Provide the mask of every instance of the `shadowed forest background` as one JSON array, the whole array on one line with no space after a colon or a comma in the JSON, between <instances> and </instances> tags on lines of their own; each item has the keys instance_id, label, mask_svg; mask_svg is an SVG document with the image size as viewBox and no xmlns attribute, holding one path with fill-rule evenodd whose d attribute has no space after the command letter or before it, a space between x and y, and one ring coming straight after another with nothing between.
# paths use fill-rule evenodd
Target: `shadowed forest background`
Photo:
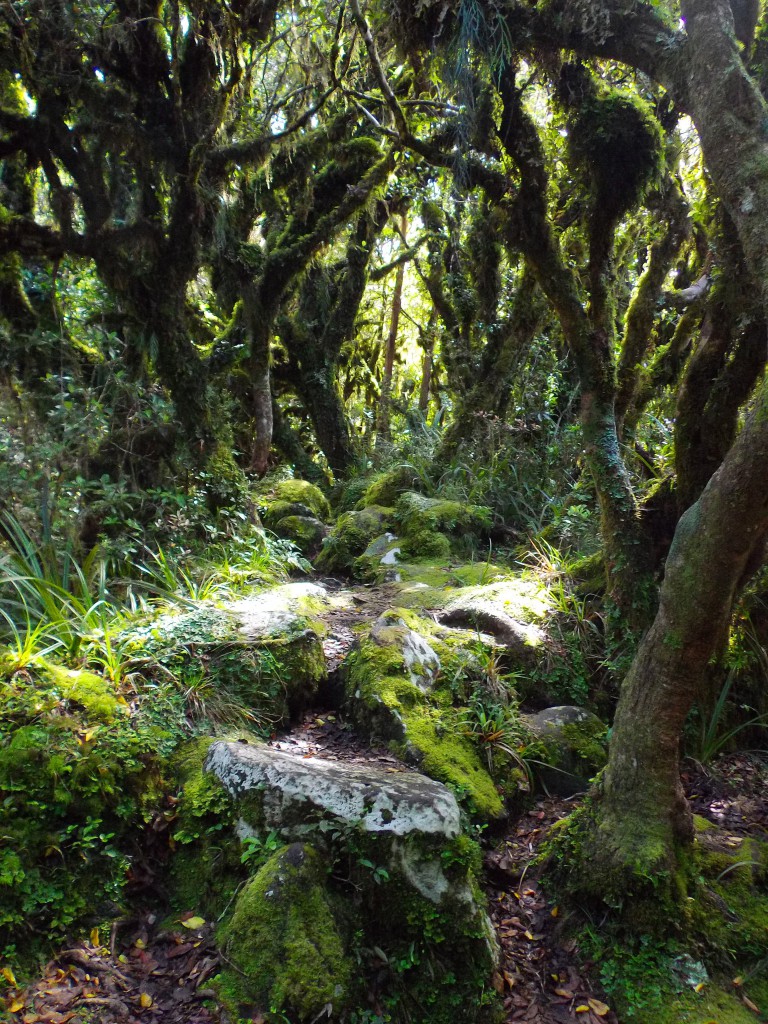
<instances>
[{"instance_id":1,"label":"shadowed forest background","mask_svg":"<svg viewBox=\"0 0 768 1024\"><path fill-rule=\"evenodd\" d=\"M768 466L768 24L757 0L422 0L214 2L5 0L0 8L0 980L9 1021L342 1021L348 1024L598 1020L735 1024L768 1017L767 602Z\"/></svg>"}]
</instances>

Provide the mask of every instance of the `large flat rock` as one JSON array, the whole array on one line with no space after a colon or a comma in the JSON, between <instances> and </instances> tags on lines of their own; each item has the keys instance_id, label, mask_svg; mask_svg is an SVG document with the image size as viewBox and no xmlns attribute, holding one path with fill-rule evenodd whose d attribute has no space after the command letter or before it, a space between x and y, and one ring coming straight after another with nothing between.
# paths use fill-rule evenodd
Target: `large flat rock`
<instances>
[{"instance_id":1,"label":"large flat rock","mask_svg":"<svg viewBox=\"0 0 768 1024\"><path fill-rule=\"evenodd\" d=\"M263 793L262 810L265 827L279 829L289 827L298 820L319 816L357 825L365 831L403 837L415 834L452 839L460 832L459 807L453 794L442 784L414 772L390 772L379 767L352 765L315 758L301 758L263 745L217 742L210 748L205 768L214 773L233 797L239 799L253 792Z\"/></svg>"}]
</instances>

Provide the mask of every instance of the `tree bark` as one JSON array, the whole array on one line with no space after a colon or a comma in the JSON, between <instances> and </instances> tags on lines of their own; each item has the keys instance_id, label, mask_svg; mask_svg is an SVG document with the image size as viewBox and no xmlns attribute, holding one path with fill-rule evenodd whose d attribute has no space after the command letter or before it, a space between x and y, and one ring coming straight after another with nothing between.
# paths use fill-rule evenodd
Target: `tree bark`
<instances>
[{"instance_id":1,"label":"tree bark","mask_svg":"<svg viewBox=\"0 0 768 1024\"><path fill-rule=\"evenodd\" d=\"M391 308L390 323L385 352L385 360L382 380L376 429L376 448L380 450L383 443L390 440L390 420L391 398L396 347L402 304L402 298L405 270L405 262L397 266ZM400 229L404 245L407 228L406 216L402 215Z\"/></svg>"},{"instance_id":2,"label":"tree bark","mask_svg":"<svg viewBox=\"0 0 768 1024\"><path fill-rule=\"evenodd\" d=\"M632 889L677 868L676 852L693 838L692 818L679 776L680 738L685 719L700 691L714 657L719 653L728 630L734 601L764 545L768 526L768 388L764 387L743 431L696 503L681 517L667 561L657 617L642 643L623 687L613 729L609 761L591 808L593 834L583 838L579 886L609 901L628 884Z\"/></svg>"},{"instance_id":3,"label":"tree bark","mask_svg":"<svg viewBox=\"0 0 768 1024\"><path fill-rule=\"evenodd\" d=\"M545 157L538 133L523 105L510 72L501 89L504 108L501 131L501 141L521 170L521 185L515 202L516 240L559 319L562 330L577 369L581 394L581 420L586 461L593 479L600 509L602 542L604 547L608 591L631 624L639 629L647 626L652 608L651 549L640 519L639 510L627 469L621 457L615 411L616 380L609 298L604 294L606 266L594 253L590 269L594 291L589 312L584 307L577 278L563 259L548 216L547 203L548 182Z\"/></svg>"}]
</instances>

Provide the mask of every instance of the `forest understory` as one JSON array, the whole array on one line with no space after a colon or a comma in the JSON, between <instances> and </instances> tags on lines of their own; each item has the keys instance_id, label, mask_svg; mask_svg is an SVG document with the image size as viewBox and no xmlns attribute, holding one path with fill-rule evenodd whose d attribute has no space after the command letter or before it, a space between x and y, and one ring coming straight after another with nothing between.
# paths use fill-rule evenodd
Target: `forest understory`
<instances>
[{"instance_id":1,"label":"forest understory","mask_svg":"<svg viewBox=\"0 0 768 1024\"><path fill-rule=\"evenodd\" d=\"M285 1024L497 1024L516 1020L632 1024L747 1024L768 1019L768 11L758 0L4 0L0 7L0 1016L15 1024L231 1021Z\"/></svg>"}]
</instances>

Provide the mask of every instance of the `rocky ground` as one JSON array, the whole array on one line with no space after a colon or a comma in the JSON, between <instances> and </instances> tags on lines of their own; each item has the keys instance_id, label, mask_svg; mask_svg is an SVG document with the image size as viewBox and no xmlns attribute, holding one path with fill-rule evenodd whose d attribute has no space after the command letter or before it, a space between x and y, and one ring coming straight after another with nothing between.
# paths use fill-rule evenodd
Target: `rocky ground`
<instances>
[{"instance_id":1,"label":"rocky ground","mask_svg":"<svg viewBox=\"0 0 768 1024\"><path fill-rule=\"evenodd\" d=\"M386 815L408 819L408 800L431 792L441 808L435 834L419 833L419 849L431 843L438 866L442 850L435 837L443 827L449 850L457 832L458 808L452 792L468 791L487 829L482 877L501 958L493 980L508 1022L618 1024L616 1016L594 973L562 933L560 908L548 900L535 875L534 855L551 826L577 805L587 780L605 758L604 725L591 714L564 707L547 692L547 675L555 676L561 653L543 626L550 609L541 587L522 577L510 580L493 565L421 565L395 560L393 534L358 542L355 565L373 580L351 584L344 571L285 587L210 612L204 624L211 637L203 643L197 612L167 620L168 644L207 663L233 648L278 651L290 674L273 713L290 726L277 728L266 747L217 743L207 762L237 802L268 786L277 793L294 764L290 785L297 792L315 772L327 780L313 810L349 827L358 813L339 811L339 780L348 775L347 799L365 791L364 813L370 813L371 794L393 780ZM12 987L6 1008L9 1019L27 1024L150 1024L203 1024L227 1020L210 982L221 970L240 971L213 937L218 920L206 920L195 905L169 916L162 872L154 867L168 856L168 839L160 817L148 831L145 855L134 862L130 914L115 921L109 936L93 930L87 940L60 952L35 982L23 991ZM472 687L501 700L501 664L537 681L527 722L558 765L549 796L524 795L527 781L521 771L515 777L521 793L503 789L466 734L451 735L452 704L470 701ZM736 837L767 833L766 765L745 754L722 759L715 770L684 764L684 779L695 811ZM414 883L422 895L432 886L452 885L463 900L465 883L445 879L435 864L405 863L409 835L404 825L390 849L382 823L374 824L382 864L404 863L402 883ZM380 531L384 519L380 510L348 514L355 529L366 514ZM376 970L370 970L369 1005L377 1010ZM424 515L423 498L404 506L409 517ZM295 843L302 830L286 824L283 841ZM502 798L518 809L501 824ZM381 969L382 995L392 975ZM260 811L268 823L274 802ZM483 913L470 899L467 913ZM301 800L316 799L307 789Z\"/></svg>"},{"instance_id":2,"label":"rocky ground","mask_svg":"<svg viewBox=\"0 0 768 1024\"><path fill-rule=\"evenodd\" d=\"M150 889L138 897L134 917L118 922L110 936L91 934L90 939L60 953L39 979L18 997L19 1009L11 1017L27 1024L59 1024L88 1021L98 1024L216 1024L227 1021L208 982L224 963L213 942L213 922L204 922L189 910L170 925L151 908L162 904L164 893ZM550 826L574 808L575 799L543 798L510 824L505 836L485 856L486 890L502 954L496 983L504 1004L506 1022L616 1024L617 1018L572 943L558 936L559 908L549 902L528 868L537 848ZM739 834L768 835L768 806L760 794L753 794L754 805L746 808L742 780L748 776L763 788L766 768L743 754L723 758L712 773L692 767L686 771L688 792L697 812ZM274 741L281 749L357 762L372 756L380 764L401 767L385 750L369 750L333 712L307 715L294 731Z\"/></svg>"}]
</instances>

